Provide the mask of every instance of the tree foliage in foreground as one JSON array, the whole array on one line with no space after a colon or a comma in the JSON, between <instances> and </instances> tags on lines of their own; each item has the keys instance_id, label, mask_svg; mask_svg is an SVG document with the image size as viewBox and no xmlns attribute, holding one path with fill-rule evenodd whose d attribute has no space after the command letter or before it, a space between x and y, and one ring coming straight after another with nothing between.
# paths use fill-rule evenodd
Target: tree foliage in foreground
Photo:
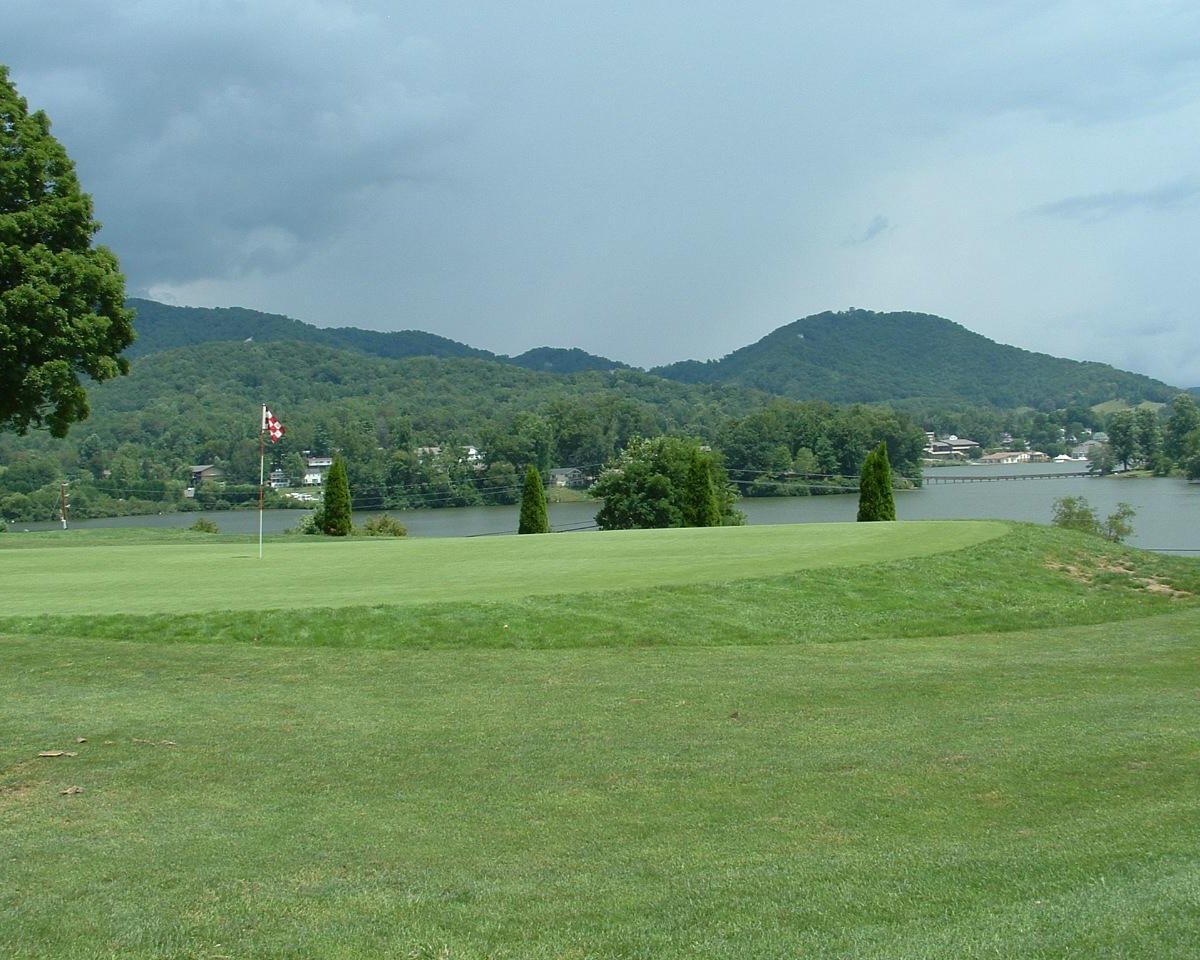
<instances>
[{"instance_id":1,"label":"tree foliage in foreground","mask_svg":"<svg viewBox=\"0 0 1200 960\"><path fill-rule=\"evenodd\" d=\"M695 439L662 436L653 438L635 438L624 451L607 466L592 489L592 494L605 501L595 518L602 530L662 528L700 525L699 520L717 520L716 525L740 525L745 516L735 509L736 494L728 479L720 453L702 447ZM705 504L706 492L700 493L699 471L706 474L712 490L713 504Z\"/></svg>"},{"instance_id":2,"label":"tree foliage in foreground","mask_svg":"<svg viewBox=\"0 0 1200 960\"><path fill-rule=\"evenodd\" d=\"M94 218L92 199L81 190L73 163L62 146L50 133L50 119L41 111L32 113L0 65L0 428L21 432L46 427L55 438L65 436L71 424L87 418L90 407L80 375L102 382L129 371L128 361L119 354L133 342L132 312L124 307L124 282L116 256L104 246L91 246L100 225Z\"/></svg>"},{"instance_id":3,"label":"tree foliage in foreground","mask_svg":"<svg viewBox=\"0 0 1200 960\"><path fill-rule=\"evenodd\" d=\"M867 457L861 470L859 507L857 517L857 521L895 521L896 515L892 477L886 443L881 443Z\"/></svg>"},{"instance_id":4,"label":"tree foliage in foreground","mask_svg":"<svg viewBox=\"0 0 1200 960\"><path fill-rule=\"evenodd\" d=\"M529 464L527 468L519 516L518 534L532 534L549 533L550 529L544 485L540 473L535 465Z\"/></svg>"}]
</instances>

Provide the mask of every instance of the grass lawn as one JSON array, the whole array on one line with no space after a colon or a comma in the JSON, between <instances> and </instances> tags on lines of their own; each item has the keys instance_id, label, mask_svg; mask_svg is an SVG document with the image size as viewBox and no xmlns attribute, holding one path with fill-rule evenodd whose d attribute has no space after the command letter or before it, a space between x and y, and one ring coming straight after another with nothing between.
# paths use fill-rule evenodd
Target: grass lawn
<instances>
[{"instance_id":1,"label":"grass lawn","mask_svg":"<svg viewBox=\"0 0 1200 960\"><path fill-rule=\"evenodd\" d=\"M934 555L1000 536L1007 527L993 521L946 521L915 524L824 524L590 533L582 544L573 536L400 539L289 538L269 542L259 560L257 542L223 540L138 543L136 549L99 548L56 532L30 539L24 534L12 537L22 549L0 550L0 581L6 585L5 614L80 613L181 613L219 609L252 610L302 606L340 607L366 603L404 605L444 601L458 602L752 578L801 570ZM86 581L87 589L63 588Z\"/></svg>"},{"instance_id":2,"label":"grass lawn","mask_svg":"<svg viewBox=\"0 0 1200 960\"><path fill-rule=\"evenodd\" d=\"M782 533L774 566L741 542L709 569L719 539L662 537L662 566L710 570L706 581L650 580L656 536L549 538L564 554L540 568L547 578L573 551L614 550L630 570L542 595L501 590L518 539L450 542L422 560L431 584L388 603L359 604L352 584L364 568L327 559L346 544L311 544L329 582L294 610L177 610L142 583L124 583L116 613L106 587L82 577L70 582L74 615L51 616L8 589L24 562L47 569L92 549L96 565L154 566L136 557L192 544L0 549L6 617L0 626L0 957L618 958L1193 957L1200 932L1200 709L1200 563L1145 554L1047 528L909 524L874 525L903 533L874 561L849 524L823 534L837 565L797 559ZM474 571L438 589L430 569ZM355 626L303 632L304 622L328 618Z\"/></svg>"}]
</instances>

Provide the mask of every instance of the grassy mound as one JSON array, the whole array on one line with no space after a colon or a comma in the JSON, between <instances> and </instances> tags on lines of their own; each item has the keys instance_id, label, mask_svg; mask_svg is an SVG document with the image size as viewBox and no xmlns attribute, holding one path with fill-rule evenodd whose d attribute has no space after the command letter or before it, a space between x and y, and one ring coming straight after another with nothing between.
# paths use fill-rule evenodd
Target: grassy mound
<instances>
[{"instance_id":1,"label":"grassy mound","mask_svg":"<svg viewBox=\"0 0 1200 960\"><path fill-rule=\"evenodd\" d=\"M256 543L166 539L158 544L137 541L138 549L75 542L55 532L12 554L0 550L0 572L11 591L6 613L180 613L220 609L251 610L318 606L339 607L367 603L405 606L436 602L463 603L547 594L568 594L751 578L795 571L928 556L965 547L1004 534L1005 525L988 521L944 521L912 524L834 524L611 532L578 536L508 537L418 540L302 538L272 542L259 560Z\"/></svg>"},{"instance_id":2,"label":"grassy mound","mask_svg":"<svg viewBox=\"0 0 1200 960\"><path fill-rule=\"evenodd\" d=\"M1200 725L1194 703L1200 680L1200 562L1148 555L1061 531L1016 525L939 553L899 552L878 562L788 564L764 577L752 557L704 583L636 586L642 568L585 588L471 601L469 580L489 581L471 541L456 598L415 592L402 602L364 606L312 593L303 609L50 615L36 608L0 622L0 850L0 955L7 957L650 958L1193 957L1200 886L1194 827L1200 811ZM41 548L0 548L3 580ZM592 536L543 538L591 550ZM118 549L95 548L108 564Z\"/></svg>"},{"instance_id":3,"label":"grassy mound","mask_svg":"<svg viewBox=\"0 0 1200 960\"><path fill-rule=\"evenodd\" d=\"M137 549L46 546L0 554L0 569L15 589L0 631L146 641L357 647L555 647L770 644L939 635L1126 620L1176 608L1200 597L1200 564L1124 548L1052 528L991 522L932 522L904 524L833 524L457 540L271 543L261 564L252 545L166 543Z\"/></svg>"}]
</instances>

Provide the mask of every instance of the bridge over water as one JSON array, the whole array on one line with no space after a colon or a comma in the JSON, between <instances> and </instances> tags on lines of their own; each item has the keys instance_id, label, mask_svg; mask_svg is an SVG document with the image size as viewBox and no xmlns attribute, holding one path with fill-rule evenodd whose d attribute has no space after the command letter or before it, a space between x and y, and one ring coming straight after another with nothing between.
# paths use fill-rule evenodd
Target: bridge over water
<instances>
[{"instance_id":1,"label":"bridge over water","mask_svg":"<svg viewBox=\"0 0 1200 960\"><path fill-rule=\"evenodd\" d=\"M1089 478L1099 476L1088 471L1068 472L1051 472L1031 474L992 474L984 473L968 476L963 475L945 476L938 476L936 471L926 471L922 480L924 485L943 484L955 484L1010 481L1054 480L1072 478Z\"/></svg>"}]
</instances>

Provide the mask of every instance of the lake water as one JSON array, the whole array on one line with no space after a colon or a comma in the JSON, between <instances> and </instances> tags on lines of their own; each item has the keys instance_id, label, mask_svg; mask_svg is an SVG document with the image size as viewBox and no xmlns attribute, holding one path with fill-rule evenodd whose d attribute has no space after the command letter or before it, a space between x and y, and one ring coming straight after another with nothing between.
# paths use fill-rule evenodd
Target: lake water
<instances>
[{"instance_id":1,"label":"lake water","mask_svg":"<svg viewBox=\"0 0 1200 960\"><path fill-rule=\"evenodd\" d=\"M1084 496L1103 519L1122 501L1130 503L1136 511L1130 545L1161 551L1200 556L1200 486L1177 478L1112 477L1104 478L1066 476L1080 471L1081 464L1029 464L1004 466L960 466L929 469L925 488L896 494L897 513L900 520L996 518L1050 523L1054 499L1065 496ZM465 537L516 533L519 508L515 505L394 512L414 537ZM739 504L751 524L777 524L855 521L857 495L835 495L818 497L745 499ZM259 515L254 511L220 511L87 520L71 523L72 528L145 526L188 527L201 515L215 521L223 533L257 533ZM595 503L552 504L549 509L553 529L565 531L594 529ZM305 511L275 510L264 513L264 532L276 534L295 527ZM960 483L940 482L949 479L975 479L1015 475L1034 479ZM58 528L58 523L11 524L10 531ZM373 514L361 514L354 518L358 524Z\"/></svg>"}]
</instances>

